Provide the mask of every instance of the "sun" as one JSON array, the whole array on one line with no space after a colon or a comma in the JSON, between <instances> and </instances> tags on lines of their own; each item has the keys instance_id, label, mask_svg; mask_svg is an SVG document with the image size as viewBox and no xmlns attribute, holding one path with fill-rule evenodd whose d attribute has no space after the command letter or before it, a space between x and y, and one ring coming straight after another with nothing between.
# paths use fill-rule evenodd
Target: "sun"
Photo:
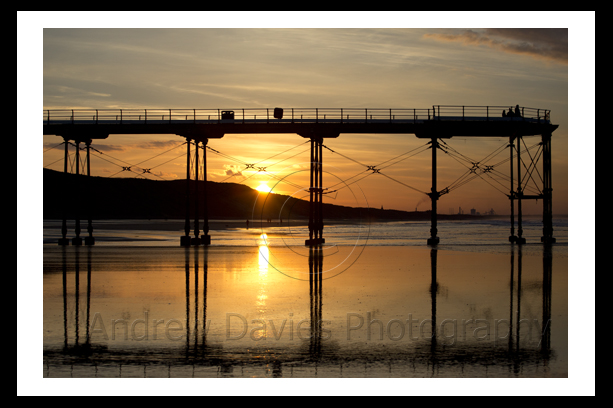
<instances>
[{"instance_id":1,"label":"sun","mask_svg":"<svg viewBox=\"0 0 613 408\"><path fill-rule=\"evenodd\" d=\"M263 193L269 193L273 190L265 183L267 182L262 182L257 188L256 186L256 190Z\"/></svg>"}]
</instances>

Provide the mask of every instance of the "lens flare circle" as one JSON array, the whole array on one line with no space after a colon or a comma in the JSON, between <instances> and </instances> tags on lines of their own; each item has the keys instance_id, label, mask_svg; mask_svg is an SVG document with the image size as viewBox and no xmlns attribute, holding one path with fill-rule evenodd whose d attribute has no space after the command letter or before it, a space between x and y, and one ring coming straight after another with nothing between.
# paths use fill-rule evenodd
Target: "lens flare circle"
<instances>
[{"instance_id":1,"label":"lens flare circle","mask_svg":"<svg viewBox=\"0 0 613 408\"><path fill-rule=\"evenodd\" d=\"M311 162L297 164L300 169L296 170L296 164L287 167L276 174L281 174L285 171L290 170L284 177L274 176L275 182L269 191L257 191L266 193L259 216L262 228L260 238L256 241L259 247L267 246L267 260L270 267L289 277L300 280L308 280L310 271L303 272L281 265L280 256L275 256L275 252L281 247L305 258L312 257L314 253L313 249L304 245L304 236L299 236L298 228L292 228L289 222L281 225L285 232L274 239L283 243L280 247L270 246L270 240L264 231L265 220L264 213L270 194L282 183L297 186L288 179L301 173L310 172ZM348 184L335 174L329 171L322 172L339 180L333 186L340 186L332 191L327 191L323 195L347 188L356 202L355 208L364 208L366 213L360 216L350 240L352 244L346 256L341 255L335 260L333 256L341 253L340 246L329 241L314 249L326 255L325 270L317 271L323 275L322 279L328 279L343 273L353 265L361 255L369 238L370 226L366 220L369 207L367 198L362 189L355 183ZM278 219L282 221L282 215L285 210L291 214L292 207L302 199L309 196L309 188L298 188L288 196L279 210ZM258 194L252 210L252 219L257 219L256 211L257 201L261 194ZM358 195L364 199L365 206L359 203ZM359 191L357 195L350 185L355 185ZM268 183L261 183L267 187ZM294 201L290 204L292 197ZM343 248L343 252L348 249Z\"/></svg>"}]
</instances>

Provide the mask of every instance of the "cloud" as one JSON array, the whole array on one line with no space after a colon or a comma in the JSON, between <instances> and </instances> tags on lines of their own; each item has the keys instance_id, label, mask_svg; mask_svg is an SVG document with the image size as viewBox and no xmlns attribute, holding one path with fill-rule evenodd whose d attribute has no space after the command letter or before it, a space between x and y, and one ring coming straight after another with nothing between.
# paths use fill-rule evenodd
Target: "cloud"
<instances>
[{"instance_id":1,"label":"cloud","mask_svg":"<svg viewBox=\"0 0 613 408\"><path fill-rule=\"evenodd\" d=\"M98 144L98 143L93 146L97 151L103 152L124 151L126 150L125 146L109 144Z\"/></svg>"},{"instance_id":2,"label":"cloud","mask_svg":"<svg viewBox=\"0 0 613 408\"><path fill-rule=\"evenodd\" d=\"M96 144L91 147L100 152L125 151L126 150L124 146L109 144ZM48 142L43 144L43 149L46 150L51 149L55 149L64 150L64 142L54 143L50 143ZM84 150L85 148L84 144L81 145L81 150ZM70 147L71 151L75 148Z\"/></svg>"},{"instance_id":3,"label":"cloud","mask_svg":"<svg viewBox=\"0 0 613 408\"><path fill-rule=\"evenodd\" d=\"M227 176L242 176L242 173L238 165L223 165L224 169L224 175Z\"/></svg>"},{"instance_id":4,"label":"cloud","mask_svg":"<svg viewBox=\"0 0 613 408\"><path fill-rule=\"evenodd\" d=\"M184 141L179 142L175 139L173 140L166 140L148 141L141 143L133 145L132 148L154 149L169 148L173 148L178 147L184 144Z\"/></svg>"},{"instance_id":5,"label":"cloud","mask_svg":"<svg viewBox=\"0 0 613 408\"><path fill-rule=\"evenodd\" d=\"M43 150L58 149L63 150L65 149L63 140L62 142L54 143L43 143Z\"/></svg>"},{"instance_id":6,"label":"cloud","mask_svg":"<svg viewBox=\"0 0 613 408\"><path fill-rule=\"evenodd\" d=\"M445 42L459 42L465 45L486 46L496 50L508 53L524 55L537 59L564 64L568 64L568 30L563 28L498 29L484 29L483 31L465 30L458 33L426 33L423 37Z\"/></svg>"},{"instance_id":7,"label":"cloud","mask_svg":"<svg viewBox=\"0 0 613 408\"><path fill-rule=\"evenodd\" d=\"M145 141L138 143L129 143L121 145L98 143L94 144L92 147L101 152L105 152L132 151L136 149L162 149L171 150L174 148L181 146L184 142L177 142L177 140L155 140L153 141Z\"/></svg>"}]
</instances>

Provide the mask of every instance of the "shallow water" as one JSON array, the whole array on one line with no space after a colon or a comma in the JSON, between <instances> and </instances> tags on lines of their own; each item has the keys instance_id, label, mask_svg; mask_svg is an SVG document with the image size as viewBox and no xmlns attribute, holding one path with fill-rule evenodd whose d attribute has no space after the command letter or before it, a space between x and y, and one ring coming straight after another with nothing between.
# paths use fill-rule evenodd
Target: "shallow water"
<instances>
[{"instance_id":1,"label":"shallow water","mask_svg":"<svg viewBox=\"0 0 613 408\"><path fill-rule=\"evenodd\" d=\"M347 246L416 246L423 247L430 234L430 221L367 222L351 221L346 223L330 224L324 226L324 235L330 244ZM94 222L96 246L176 246L184 232L184 220L98 220ZM303 220L293 220L282 224L261 222L253 219L247 229L244 221L228 220L216 220L214 223L218 228L210 232L212 246L257 246L263 233L268 235L267 246L303 246L304 240L308 238L308 228ZM508 219L502 217L438 222L438 236L440 240L440 248L458 250L468 250L474 252L491 252L501 250L506 254L510 232ZM528 244L540 244L542 233L542 221L540 217L524 217L523 226L523 234ZM46 220L43 224L43 244L56 244L60 234L61 221L56 220ZM559 247L568 245L568 224L566 218L553 218L554 235ZM87 236L85 222L81 221L81 237ZM69 237L73 236L73 222L68 220Z\"/></svg>"},{"instance_id":2,"label":"shallow water","mask_svg":"<svg viewBox=\"0 0 613 408\"><path fill-rule=\"evenodd\" d=\"M568 263L566 239L550 248L534 243L519 247L505 242L473 243L446 236L450 243L433 250L420 239L398 239L402 223L370 229L368 240L356 241L355 225L327 229L326 246L320 251L311 251L302 245L275 244L283 231L267 230L270 239L264 242L258 234L242 239L243 245L222 245L223 237L241 231L212 231L214 246L182 248L168 231L146 231L161 238L152 245L128 239L123 242L99 240L91 247L43 245L43 377L251 377L396 378L564 377L568 377ZM477 236L484 226L462 227L466 234ZM457 225L440 226L440 235L460 229ZM114 236L128 237L135 232L113 231Z\"/></svg>"}]
</instances>

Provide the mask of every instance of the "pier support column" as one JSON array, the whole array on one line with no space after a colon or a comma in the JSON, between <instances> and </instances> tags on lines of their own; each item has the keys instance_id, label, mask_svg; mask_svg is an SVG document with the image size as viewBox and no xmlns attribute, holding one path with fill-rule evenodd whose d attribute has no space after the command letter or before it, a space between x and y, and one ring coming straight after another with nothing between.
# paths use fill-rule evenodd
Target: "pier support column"
<instances>
[{"instance_id":1,"label":"pier support column","mask_svg":"<svg viewBox=\"0 0 613 408\"><path fill-rule=\"evenodd\" d=\"M62 214L63 212L61 230L62 238L58 239L58 245L68 245L71 243L67 237L67 213L68 173L68 146L69 142L67 138L64 138L64 161L63 192L63 197Z\"/></svg>"},{"instance_id":2,"label":"pier support column","mask_svg":"<svg viewBox=\"0 0 613 408\"><path fill-rule=\"evenodd\" d=\"M516 195L517 201L517 212L518 210L517 218L518 222L517 223L518 227L517 234L516 243L521 244L526 244L526 238L522 237L523 233L522 224L522 198L523 194L521 174L521 136L517 136L517 141L517 191Z\"/></svg>"},{"instance_id":3,"label":"pier support column","mask_svg":"<svg viewBox=\"0 0 613 408\"><path fill-rule=\"evenodd\" d=\"M325 243L323 236L323 186L322 188L323 174L322 167L323 151L322 147L323 143L323 138L319 137L311 137L311 161L310 184L309 193L310 191L309 214L309 239L304 241L306 246L315 246Z\"/></svg>"},{"instance_id":4,"label":"pier support column","mask_svg":"<svg viewBox=\"0 0 613 408\"><path fill-rule=\"evenodd\" d=\"M189 196L191 173L191 160L190 156L191 146L191 139L186 137L187 141L186 145L187 147L186 176L186 182L185 205L185 217L184 236L181 236L180 242L181 246L190 246L191 242L190 231L191 233L190 218L190 201Z\"/></svg>"},{"instance_id":5,"label":"pier support column","mask_svg":"<svg viewBox=\"0 0 613 408\"><path fill-rule=\"evenodd\" d=\"M515 234L515 214L514 203L515 197L513 171L513 153L515 148L514 145L514 136L510 136L509 140L510 158L510 193L509 195L511 210L510 220L511 224L509 242L514 243L517 241L517 237Z\"/></svg>"},{"instance_id":6,"label":"pier support column","mask_svg":"<svg viewBox=\"0 0 613 408\"><path fill-rule=\"evenodd\" d=\"M553 236L552 207L552 194L551 149L551 134L542 134L543 160L543 235L541 238L541 242L549 244L557 242Z\"/></svg>"},{"instance_id":7,"label":"pier support column","mask_svg":"<svg viewBox=\"0 0 613 408\"><path fill-rule=\"evenodd\" d=\"M78 246L83 245L95 245L95 240L93 236L92 216L91 193L91 173L90 156L91 144L93 139L105 139L109 134L94 132L88 132L85 136L76 134L71 132L60 136L64 139L64 171L62 191L62 219L61 232L62 236L58 241L58 245L74 245ZM75 155L74 162L75 176L69 176L68 162L69 162L68 146L74 139L75 147ZM74 217L75 223L75 236L70 241L67 237L68 230L67 225L67 220L68 216ZM81 170L80 147L81 142L86 144L86 159L85 168ZM88 236L84 238L80 237L81 231L81 219L84 215L87 219L87 228Z\"/></svg>"},{"instance_id":8,"label":"pier support column","mask_svg":"<svg viewBox=\"0 0 613 408\"><path fill-rule=\"evenodd\" d=\"M438 141L437 137L432 137L431 141L432 157L432 182L431 193L427 194L431 197L431 221L430 238L428 238L427 243L429 245L434 246L438 244L440 240L437 236L437 202L441 194L437 190L437 157Z\"/></svg>"},{"instance_id":9,"label":"pier support column","mask_svg":"<svg viewBox=\"0 0 613 408\"><path fill-rule=\"evenodd\" d=\"M90 160L90 149L92 140L90 139L85 141L86 145L86 155L87 177L87 185L86 192L87 190L88 216L88 227L87 225L88 236L84 238L85 245L90 245L90 246L95 244L95 239L93 236L92 213L91 206L91 182L90 175L91 177Z\"/></svg>"},{"instance_id":10,"label":"pier support column","mask_svg":"<svg viewBox=\"0 0 613 408\"><path fill-rule=\"evenodd\" d=\"M208 206L207 195L207 175L206 146L208 142L208 138L195 134L186 135L187 144L186 184L185 201L185 233L181 238L181 246L200 245L210 245L211 240L209 234ZM191 238L190 212L191 200L194 200L194 236ZM191 147L192 140L194 141L195 149L194 166L192 166ZM194 174L194 197L190 197L190 191L192 188L192 177L191 179L192 167ZM203 228L201 234L200 227L201 213L203 220ZM202 166L200 163L200 150L202 150ZM200 182L200 175L202 167L202 179L203 183ZM201 187L203 191L199 191Z\"/></svg>"},{"instance_id":11,"label":"pier support column","mask_svg":"<svg viewBox=\"0 0 613 408\"><path fill-rule=\"evenodd\" d=\"M203 229L202 234L200 238L200 244L209 246L211 242L211 238L209 234L208 204L207 183L207 163L206 146L208 143L208 139L206 138L201 140L202 146L202 163L203 173L202 177L203 183L203 203L202 207L203 211Z\"/></svg>"},{"instance_id":12,"label":"pier support column","mask_svg":"<svg viewBox=\"0 0 613 408\"><path fill-rule=\"evenodd\" d=\"M75 236L72 240L72 245L77 246L82 245L82 239L80 236L81 231L80 222L80 209L81 207L78 202L78 198L74 200L72 200L71 205L74 209L75 219ZM73 193L75 198L78 197L80 180L79 176L80 172L80 157L79 153L80 149L80 140L75 140L76 147L75 154L75 172L76 176L74 179Z\"/></svg>"},{"instance_id":13,"label":"pier support column","mask_svg":"<svg viewBox=\"0 0 613 408\"><path fill-rule=\"evenodd\" d=\"M199 245L200 241L199 234L200 234L199 227L199 167L199 142L196 138L195 143L195 147L194 178L195 182L194 207L194 236L191 240L191 245Z\"/></svg>"}]
</instances>

